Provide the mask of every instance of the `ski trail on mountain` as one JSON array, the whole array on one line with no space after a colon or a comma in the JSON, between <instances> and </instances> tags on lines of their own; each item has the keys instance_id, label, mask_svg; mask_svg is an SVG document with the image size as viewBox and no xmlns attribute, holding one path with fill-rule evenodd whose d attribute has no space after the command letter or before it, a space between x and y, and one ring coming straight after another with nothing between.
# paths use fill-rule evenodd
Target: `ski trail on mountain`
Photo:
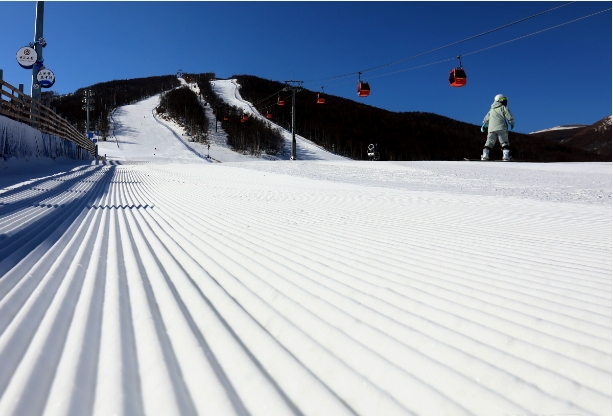
<instances>
[{"instance_id":1,"label":"ski trail on mountain","mask_svg":"<svg viewBox=\"0 0 613 416\"><path fill-rule=\"evenodd\" d=\"M374 415L611 414L611 245L610 164L508 165L484 168L477 164L416 162L367 164L347 161L304 162L276 161L208 163L187 148L181 136L152 118L153 98L125 108L113 116L120 127L112 163L94 164L12 185L0 194L0 414L259 415ZM483 192L492 182L515 186L506 193ZM560 199L552 199L541 190L548 189Z\"/></svg>"}]
</instances>

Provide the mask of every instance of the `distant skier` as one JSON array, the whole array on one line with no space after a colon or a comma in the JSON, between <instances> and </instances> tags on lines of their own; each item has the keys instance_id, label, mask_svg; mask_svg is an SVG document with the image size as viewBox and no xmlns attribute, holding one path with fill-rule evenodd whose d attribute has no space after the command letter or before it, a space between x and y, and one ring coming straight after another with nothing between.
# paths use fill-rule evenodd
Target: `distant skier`
<instances>
[{"instance_id":1,"label":"distant skier","mask_svg":"<svg viewBox=\"0 0 613 416\"><path fill-rule=\"evenodd\" d=\"M485 117L481 129L482 133L487 126L488 130L488 136L481 156L481 160L489 160L489 154L495 145L497 138L502 146L503 154L503 161L510 161L511 159L508 136L507 120L511 130L513 130L515 121L510 111L507 107L507 97L502 94L496 95L493 103L489 111Z\"/></svg>"}]
</instances>

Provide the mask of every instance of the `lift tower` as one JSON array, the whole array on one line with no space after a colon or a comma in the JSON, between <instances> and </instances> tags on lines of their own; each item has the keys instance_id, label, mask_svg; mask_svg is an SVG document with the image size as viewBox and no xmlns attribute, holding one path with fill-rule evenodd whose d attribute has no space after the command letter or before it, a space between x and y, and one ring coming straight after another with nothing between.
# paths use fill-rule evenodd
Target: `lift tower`
<instances>
[{"instance_id":1,"label":"lift tower","mask_svg":"<svg viewBox=\"0 0 613 416\"><path fill-rule=\"evenodd\" d=\"M296 81L288 80L290 81L285 81L286 87L282 90L287 91L292 91L292 139L291 156L291 160L296 160L296 141L295 137L296 125L296 111L295 98L296 92L301 91L302 87L303 81Z\"/></svg>"}]
</instances>

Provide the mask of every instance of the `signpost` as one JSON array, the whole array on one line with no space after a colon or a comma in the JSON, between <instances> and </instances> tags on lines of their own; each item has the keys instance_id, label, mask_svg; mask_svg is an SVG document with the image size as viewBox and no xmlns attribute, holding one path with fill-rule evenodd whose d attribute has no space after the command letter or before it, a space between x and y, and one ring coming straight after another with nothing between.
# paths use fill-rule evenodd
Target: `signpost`
<instances>
[{"instance_id":1,"label":"signpost","mask_svg":"<svg viewBox=\"0 0 613 416\"><path fill-rule=\"evenodd\" d=\"M367 150L367 155L371 161L376 161L380 160L380 155L379 153L377 144L369 144Z\"/></svg>"},{"instance_id":2,"label":"signpost","mask_svg":"<svg viewBox=\"0 0 613 416\"><path fill-rule=\"evenodd\" d=\"M34 42L32 42L18 50L16 56L17 61L20 66L25 69L32 69L32 82L31 97L36 100L40 100L40 88L49 88L55 83L55 77L52 71L45 68L42 50L47 44L43 36L44 1L36 1L36 16Z\"/></svg>"},{"instance_id":3,"label":"signpost","mask_svg":"<svg viewBox=\"0 0 613 416\"><path fill-rule=\"evenodd\" d=\"M46 43L43 37L43 28L44 6L44 1L36 1L36 13L35 34L34 39L35 43L30 45L36 49L37 59L34 63L39 63L42 67L43 57L42 50ZM35 64L32 68L32 86L31 95L34 100L39 100L40 96L40 89L37 77L40 67Z\"/></svg>"},{"instance_id":4,"label":"signpost","mask_svg":"<svg viewBox=\"0 0 613 416\"><path fill-rule=\"evenodd\" d=\"M82 109L87 111L86 128L86 133L89 134L90 130L90 110L94 110L94 105L90 103L92 98L95 94L95 92L91 90L85 90L84 93L83 104Z\"/></svg>"},{"instance_id":5,"label":"signpost","mask_svg":"<svg viewBox=\"0 0 613 416\"><path fill-rule=\"evenodd\" d=\"M43 36L44 1L36 1L36 15L34 41L23 47L17 51L16 58L19 65L23 68L32 70L32 77L31 96L34 101L32 111L32 126L37 124L39 111L36 107L36 102L40 101L41 88L50 88L55 82L55 76L51 70L45 68L42 50L47 44Z\"/></svg>"}]
</instances>

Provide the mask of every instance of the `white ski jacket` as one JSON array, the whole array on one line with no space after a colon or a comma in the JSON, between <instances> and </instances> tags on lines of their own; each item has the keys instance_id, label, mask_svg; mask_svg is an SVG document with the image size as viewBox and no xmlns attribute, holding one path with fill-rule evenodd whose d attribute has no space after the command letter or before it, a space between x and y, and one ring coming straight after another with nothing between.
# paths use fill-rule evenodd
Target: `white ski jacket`
<instances>
[{"instance_id":1,"label":"white ski jacket","mask_svg":"<svg viewBox=\"0 0 613 416\"><path fill-rule=\"evenodd\" d=\"M495 131L507 131L508 133L507 121L511 124L515 124L514 119L510 111L507 107L503 105L499 102L494 102L491 106L491 108L484 118L483 122L488 128L488 132Z\"/></svg>"}]
</instances>

